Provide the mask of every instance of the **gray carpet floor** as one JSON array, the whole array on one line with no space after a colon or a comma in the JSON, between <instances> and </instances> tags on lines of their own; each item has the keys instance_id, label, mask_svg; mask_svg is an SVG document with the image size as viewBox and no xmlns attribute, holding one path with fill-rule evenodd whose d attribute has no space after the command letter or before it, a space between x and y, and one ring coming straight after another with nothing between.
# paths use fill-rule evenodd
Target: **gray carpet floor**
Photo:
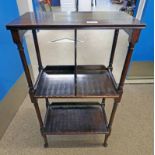
<instances>
[{"instance_id":1,"label":"gray carpet floor","mask_svg":"<svg viewBox=\"0 0 155 155\"><path fill-rule=\"evenodd\" d=\"M39 130L39 126L35 112L32 104L28 96L26 98L7 130L0 142L0 155L16 155L20 154L25 155L36 154L43 155L47 154L60 155L98 155L102 154L109 155L153 155L153 84L148 85L144 85L126 85L124 90L124 94L121 102L118 108L113 126L113 130L108 142L109 146L105 149L102 145L105 136L101 135L62 136L50 136L48 137L50 148L46 149L43 148L43 140L40 134ZM112 104L111 103L112 100L108 100L106 103L106 109L108 116L110 112ZM43 99L39 103L39 105L43 116L45 113L45 106L43 103Z\"/></svg>"}]
</instances>

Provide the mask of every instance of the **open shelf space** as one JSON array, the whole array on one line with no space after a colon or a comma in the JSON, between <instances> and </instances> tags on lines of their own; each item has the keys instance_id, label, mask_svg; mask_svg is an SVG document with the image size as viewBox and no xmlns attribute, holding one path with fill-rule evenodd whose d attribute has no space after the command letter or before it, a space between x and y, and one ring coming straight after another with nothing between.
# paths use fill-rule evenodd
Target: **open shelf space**
<instances>
[{"instance_id":1,"label":"open shelf space","mask_svg":"<svg viewBox=\"0 0 155 155\"><path fill-rule=\"evenodd\" d=\"M40 98L46 98L44 97L51 98L57 98L57 97L61 98L65 98L69 97L72 98L93 97L104 97L115 98L120 96L117 92L114 79L109 71L104 67L106 66L78 66L77 69L77 76L74 75L75 70L74 66L47 66L40 74L35 85L35 97Z\"/></svg>"},{"instance_id":2,"label":"open shelf space","mask_svg":"<svg viewBox=\"0 0 155 155\"><path fill-rule=\"evenodd\" d=\"M61 102L63 103L54 103L48 107L45 119L44 126L44 133L47 134L76 134L97 133L108 133L107 126L107 122L106 115L104 109L99 103L82 103L84 104L78 103L71 103L69 104L65 103Z\"/></svg>"}]
</instances>

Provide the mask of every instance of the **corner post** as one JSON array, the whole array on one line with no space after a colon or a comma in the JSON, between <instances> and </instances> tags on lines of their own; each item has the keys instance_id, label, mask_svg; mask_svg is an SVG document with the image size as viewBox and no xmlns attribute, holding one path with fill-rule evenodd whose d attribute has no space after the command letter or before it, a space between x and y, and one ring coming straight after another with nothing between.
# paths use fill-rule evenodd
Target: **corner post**
<instances>
[{"instance_id":1,"label":"corner post","mask_svg":"<svg viewBox=\"0 0 155 155\"><path fill-rule=\"evenodd\" d=\"M30 88L29 92L31 101L33 104L36 112L40 127L40 132L44 140L44 146L45 148L48 147L48 143L46 134L44 132L44 126L41 115L39 106L38 105L38 101L34 96L34 90L31 90Z\"/></svg>"},{"instance_id":2,"label":"corner post","mask_svg":"<svg viewBox=\"0 0 155 155\"><path fill-rule=\"evenodd\" d=\"M37 57L38 64L39 68L38 67L39 71L40 72L43 68L41 58L40 51L39 47L38 42L37 34L35 29L32 30L32 31L34 43Z\"/></svg>"},{"instance_id":3,"label":"corner post","mask_svg":"<svg viewBox=\"0 0 155 155\"><path fill-rule=\"evenodd\" d=\"M119 30L120 29L115 29L113 40L113 42L111 52L109 63L108 69L109 68L112 72L113 66L112 67L113 63L116 47L118 38Z\"/></svg>"},{"instance_id":4,"label":"corner post","mask_svg":"<svg viewBox=\"0 0 155 155\"><path fill-rule=\"evenodd\" d=\"M120 99L115 99L115 100L113 104L112 113L111 111L110 119L108 125L107 129L108 127L108 132L105 136L105 137L103 145L105 147L107 147L108 144L107 143L108 139L111 134L112 128L112 126L116 112L118 105L118 104L120 101Z\"/></svg>"},{"instance_id":5,"label":"corner post","mask_svg":"<svg viewBox=\"0 0 155 155\"><path fill-rule=\"evenodd\" d=\"M25 73L29 88L29 92L30 98L32 103L34 103L35 110L36 112L40 127L40 130L45 142L44 146L47 147L48 145L47 138L45 134L43 132L43 122L41 117L40 110L38 104L37 99L34 98L34 89L33 84L30 73L27 62L26 57L24 51L24 50L20 36L19 31L17 30L11 30L13 40L16 45L17 45L18 49L21 59L24 69Z\"/></svg>"},{"instance_id":6,"label":"corner post","mask_svg":"<svg viewBox=\"0 0 155 155\"><path fill-rule=\"evenodd\" d=\"M17 30L11 30L12 37L15 44L17 45L18 49L21 59L25 73L29 88L33 88L33 85L29 69L26 58L24 51L24 50L20 36L19 31Z\"/></svg>"},{"instance_id":7,"label":"corner post","mask_svg":"<svg viewBox=\"0 0 155 155\"><path fill-rule=\"evenodd\" d=\"M105 137L104 144L102 144L106 147L108 145L107 142L108 139L111 134L112 126L113 122L116 112L118 105L118 104L121 100L122 95L123 91L123 88L125 80L129 66L131 58L134 48L135 43L137 42L140 34L140 30L138 29L134 29L132 32L132 33L129 39L129 44L127 53L124 65L121 76L120 82L118 88L119 96L120 94L119 98L114 99L113 107L110 118L108 126L108 129L109 133L105 135Z\"/></svg>"},{"instance_id":8,"label":"corner post","mask_svg":"<svg viewBox=\"0 0 155 155\"><path fill-rule=\"evenodd\" d=\"M131 36L129 38L129 44L127 53L126 58L124 64L124 66L122 72L121 77L118 88L118 92L119 92L121 96L123 92L123 88L127 73L130 63L130 62L134 48L136 42L138 41L140 33L140 29L134 29L132 32Z\"/></svg>"},{"instance_id":9,"label":"corner post","mask_svg":"<svg viewBox=\"0 0 155 155\"><path fill-rule=\"evenodd\" d=\"M77 94L77 29L75 29L74 32L74 65L75 69L74 72L74 76L75 90L75 97Z\"/></svg>"}]
</instances>

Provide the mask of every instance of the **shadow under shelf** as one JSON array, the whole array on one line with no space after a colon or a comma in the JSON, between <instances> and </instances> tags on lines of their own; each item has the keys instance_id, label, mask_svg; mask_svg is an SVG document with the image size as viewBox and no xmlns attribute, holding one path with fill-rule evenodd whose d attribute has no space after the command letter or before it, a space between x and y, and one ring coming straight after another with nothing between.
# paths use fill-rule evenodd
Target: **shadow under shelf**
<instances>
[{"instance_id":1,"label":"shadow under shelf","mask_svg":"<svg viewBox=\"0 0 155 155\"><path fill-rule=\"evenodd\" d=\"M98 97L107 98L116 98L120 96L117 92L116 83L112 74L105 66L98 65L94 66L90 65L84 66L80 65L82 66L77 66L77 74L75 77L75 67L73 66L46 66L40 73L35 84L35 93L34 97L39 98L82 98L86 97L90 98L94 97L94 98Z\"/></svg>"}]
</instances>

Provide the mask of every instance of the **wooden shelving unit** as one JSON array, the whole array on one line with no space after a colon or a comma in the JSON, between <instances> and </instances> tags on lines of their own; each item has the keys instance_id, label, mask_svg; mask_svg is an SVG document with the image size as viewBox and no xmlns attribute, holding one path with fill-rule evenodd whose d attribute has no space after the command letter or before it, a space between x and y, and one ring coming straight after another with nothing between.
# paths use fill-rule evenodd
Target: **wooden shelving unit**
<instances>
[{"instance_id":1,"label":"wooden shelving unit","mask_svg":"<svg viewBox=\"0 0 155 155\"><path fill-rule=\"evenodd\" d=\"M14 43L17 45L29 87L29 92L31 100L34 105L40 126L40 130L45 142L44 146L48 147L47 135L64 134L105 134L104 146L107 146L107 142L108 138L111 133L111 129L118 103L121 101L123 91L123 87L128 68L134 47L134 46L138 39L141 29L145 27L145 24L140 23L139 21L124 13L120 12L73 12L68 15L67 13L45 13L39 14L27 13L5 26L11 31ZM74 61L74 65L70 66L48 66L43 67L41 59L36 30L43 30L48 29L46 30L55 29L73 29L75 38L74 47L74 55L75 53ZM77 32L82 29L114 29L114 37L110 57L109 64L107 67L103 65L81 65L77 64ZM119 84L117 84L112 72L113 66L113 61L119 32L119 28L125 31L129 34L129 45L127 54L121 76ZM22 41L23 35L28 30L32 30L33 38L36 51L36 55L38 62L38 71L39 69L38 77L34 85L33 84L23 48ZM91 102L87 103L86 102L70 103L63 102L49 103L49 98L102 98L102 103ZM114 100L113 107L109 121L107 119L105 109L105 98L113 98ZM38 98L45 98L46 108L47 108L44 122L42 120L38 104Z\"/></svg>"}]
</instances>

